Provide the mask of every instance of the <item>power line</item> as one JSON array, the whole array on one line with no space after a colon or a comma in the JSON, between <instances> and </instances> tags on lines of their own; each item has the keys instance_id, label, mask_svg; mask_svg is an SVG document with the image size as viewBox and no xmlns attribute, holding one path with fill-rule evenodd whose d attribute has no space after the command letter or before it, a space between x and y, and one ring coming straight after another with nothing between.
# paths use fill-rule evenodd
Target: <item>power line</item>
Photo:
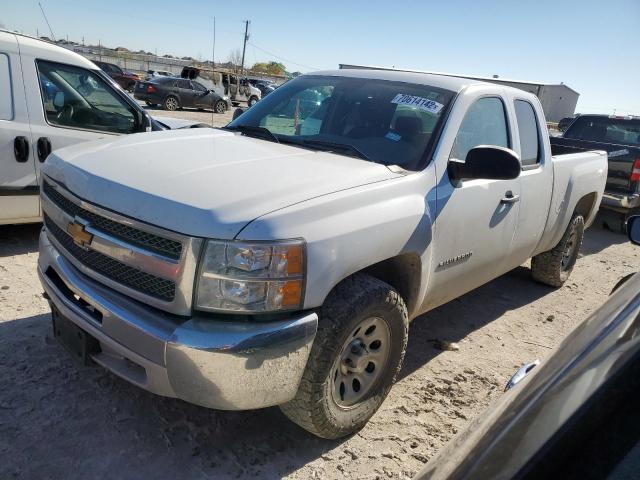
<instances>
[{"instance_id":1,"label":"power line","mask_svg":"<svg viewBox=\"0 0 640 480\"><path fill-rule=\"evenodd\" d=\"M255 48L275 58L285 62L299 66L305 68L313 70L320 70L319 68L299 63L279 56L252 43L253 42L247 42Z\"/></svg>"},{"instance_id":2,"label":"power line","mask_svg":"<svg viewBox=\"0 0 640 480\"><path fill-rule=\"evenodd\" d=\"M40 8L46 23L50 31L51 35L53 41L55 41L55 37L49 22L47 18L43 8L40 2L38 4Z\"/></svg>"}]
</instances>

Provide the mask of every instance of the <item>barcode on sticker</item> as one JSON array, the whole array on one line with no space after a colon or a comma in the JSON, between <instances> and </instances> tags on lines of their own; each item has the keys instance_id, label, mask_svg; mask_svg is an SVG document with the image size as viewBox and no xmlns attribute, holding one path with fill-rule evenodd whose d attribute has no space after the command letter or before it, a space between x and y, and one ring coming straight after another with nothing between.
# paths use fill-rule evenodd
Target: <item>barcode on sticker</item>
<instances>
[{"instance_id":1,"label":"barcode on sticker","mask_svg":"<svg viewBox=\"0 0 640 480\"><path fill-rule=\"evenodd\" d=\"M391 101L391 103L408 106L414 107L428 112L436 114L443 108L443 104L441 104L433 100L422 97L399 93Z\"/></svg>"}]
</instances>

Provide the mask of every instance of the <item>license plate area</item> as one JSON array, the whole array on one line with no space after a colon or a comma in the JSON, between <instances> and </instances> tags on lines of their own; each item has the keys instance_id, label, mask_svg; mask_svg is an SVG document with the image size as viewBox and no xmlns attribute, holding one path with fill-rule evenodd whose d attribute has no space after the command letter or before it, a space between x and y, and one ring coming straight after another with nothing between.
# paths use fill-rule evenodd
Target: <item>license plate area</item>
<instances>
[{"instance_id":1,"label":"license plate area","mask_svg":"<svg viewBox=\"0 0 640 480\"><path fill-rule=\"evenodd\" d=\"M54 336L76 361L83 365L93 365L91 355L95 354L100 352L99 342L94 338L71 321L64 317L56 307L52 305L52 323Z\"/></svg>"}]
</instances>

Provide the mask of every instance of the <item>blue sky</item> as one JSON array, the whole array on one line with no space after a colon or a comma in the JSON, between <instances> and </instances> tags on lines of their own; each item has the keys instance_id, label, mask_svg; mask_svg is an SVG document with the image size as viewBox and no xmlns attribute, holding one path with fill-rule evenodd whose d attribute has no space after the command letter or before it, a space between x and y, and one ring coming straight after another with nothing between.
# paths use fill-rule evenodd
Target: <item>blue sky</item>
<instances>
[{"instance_id":1,"label":"blue sky","mask_svg":"<svg viewBox=\"0 0 640 480\"><path fill-rule=\"evenodd\" d=\"M74 40L116 46L204 58L211 58L213 19L216 15L216 61L226 61L231 51L241 46L245 19L251 20L250 43L247 48L247 62L281 60L290 71L307 71L337 67L338 63L356 63L488 76L498 73L501 77L557 83L563 82L581 93L577 112L640 114L640 61L637 54L640 41L640 0L526 1L471 0L423 1L332 0L316 1L269 1L238 0L231 2L196 0L157 0L93 2L86 0L41 0L56 37L67 37ZM0 21L5 27L31 34L49 32L35 0L1 0Z\"/></svg>"}]
</instances>

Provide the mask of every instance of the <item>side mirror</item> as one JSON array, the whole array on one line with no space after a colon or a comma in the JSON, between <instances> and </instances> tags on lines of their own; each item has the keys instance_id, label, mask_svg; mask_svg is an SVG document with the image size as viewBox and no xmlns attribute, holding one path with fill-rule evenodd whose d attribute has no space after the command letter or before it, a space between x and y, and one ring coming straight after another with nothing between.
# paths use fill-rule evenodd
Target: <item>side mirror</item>
<instances>
[{"instance_id":1,"label":"side mirror","mask_svg":"<svg viewBox=\"0 0 640 480\"><path fill-rule=\"evenodd\" d=\"M640 215L636 215L628 218L627 223L627 230L628 236L631 242L636 245L640 245Z\"/></svg>"},{"instance_id":2,"label":"side mirror","mask_svg":"<svg viewBox=\"0 0 640 480\"><path fill-rule=\"evenodd\" d=\"M505 180L517 178L520 174L521 170L521 166L520 161L516 153L507 148L495 146L481 145L471 149L468 153L464 162L456 159L451 159L448 164L448 172L450 180L462 180L485 179Z\"/></svg>"},{"instance_id":3,"label":"side mirror","mask_svg":"<svg viewBox=\"0 0 640 480\"><path fill-rule=\"evenodd\" d=\"M60 91L57 91L55 95L53 101L54 106L57 108L62 108L64 105L64 93Z\"/></svg>"},{"instance_id":4,"label":"side mirror","mask_svg":"<svg viewBox=\"0 0 640 480\"><path fill-rule=\"evenodd\" d=\"M241 115L245 112L245 109L238 107L240 108L236 108L233 114L232 122L234 120L235 120Z\"/></svg>"}]
</instances>

